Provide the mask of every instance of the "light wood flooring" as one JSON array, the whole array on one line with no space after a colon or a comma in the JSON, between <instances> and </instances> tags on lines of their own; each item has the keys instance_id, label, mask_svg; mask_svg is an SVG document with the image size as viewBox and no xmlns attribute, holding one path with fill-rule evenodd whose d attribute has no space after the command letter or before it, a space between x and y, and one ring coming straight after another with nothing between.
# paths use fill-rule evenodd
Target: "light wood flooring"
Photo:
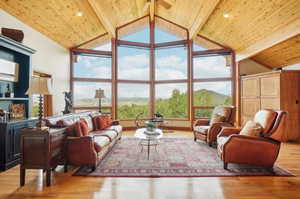
<instances>
[{"instance_id":1,"label":"light wood flooring","mask_svg":"<svg viewBox=\"0 0 300 199\"><path fill-rule=\"evenodd\" d=\"M89 177L73 177L72 173L76 170L74 169L64 174L62 167L58 168L54 174L51 187L46 187L43 178L42 172L38 170L28 170L26 179L26 183L24 187L19 187L19 168L18 166L5 172L0 172L0 198L15 199L44 198L49 199L56 198L69 199L67 198L78 199L90 199L94 198L107 199L121 199L125 198L132 199L189 199L193 198L214 199L233 199L237 198L246 199L300 199L300 143L283 143L280 155L277 161L277 165L293 173L297 177L226 177L172 178L111 178ZM168 134L170 136L175 136L192 137L192 132L181 132L177 132ZM125 132L125 135L132 135L134 132Z\"/></svg>"}]
</instances>

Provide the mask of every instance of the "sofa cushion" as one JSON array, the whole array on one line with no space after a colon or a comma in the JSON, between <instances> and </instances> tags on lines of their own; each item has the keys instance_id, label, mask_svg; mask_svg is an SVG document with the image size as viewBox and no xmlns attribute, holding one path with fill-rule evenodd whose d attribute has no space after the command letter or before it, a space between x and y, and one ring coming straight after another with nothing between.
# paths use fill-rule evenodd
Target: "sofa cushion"
<instances>
[{"instance_id":1,"label":"sofa cushion","mask_svg":"<svg viewBox=\"0 0 300 199\"><path fill-rule=\"evenodd\" d=\"M262 127L263 128L262 132L264 135L268 133L271 129L274 123L275 119L277 115L278 114L274 111L268 110L261 110L255 114L254 118L254 122L259 123Z\"/></svg>"},{"instance_id":2,"label":"sofa cushion","mask_svg":"<svg viewBox=\"0 0 300 199\"><path fill-rule=\"evenodd\" d=\"M94 136L94 145L96 152L100 152L104 147L110 143L110 141L108 137L104 136Z\"/></svg>"},{"instance_id":3,"label":"sofa cushion","mask_svg":"<svg viewBox=\"0 0 300 199\"><path fill-rule=\"evenodd\" d=\"M120 125L113 125L109 127L104 130L112 130L117 132L118 134L122 132L122 126Z\"/></svg>"},{"instance_id":4,"label":"sofa cushion","mask_svg":"<svg viewBox=\"0 0 300 199\"><path fill-rule=\"evenodd\" d=\"M77 137L86 136L89 134L89 130L87 124L88 123L84 120L80 120L80 121L75 122L74 127L75 134Z\"/></svg>"},{"instance_id":5,"label":"sofa cushion","mask_svg":"<svg viewBox=\"0 0 300 199\"><path fill-rule=\"evenodd\" d=\"M258 123L250 120L250 121L247 122L244 126L240 132L241 135L255 136L259 136L262 131L262 126Z\"/></svg>"},{"instance_id":6,"label":"sofa cushion","mask_svg":"<svg viewBox=\"0 0 300 199\"><path fill-rule=\"evenodd\" d=\"M93 135L98 136L105 136L109 138L111 142L114 138L118 137L116 136L118 135L116 131L110 130L104 130L102 131L94 131L89 135L95 136Z\"/></svg>"},{"instance_id":7,"label":"sofa cushion","mask_svg":"<svg viewBox=\"0 0 300 199\"><path fill-rule=\"evenodd\" d=\"M197 132L201 133L202 134L207 135L208 131L208 128L209 130L210 126L194 126L194 131Z\"/></svg>"}]
</instances>

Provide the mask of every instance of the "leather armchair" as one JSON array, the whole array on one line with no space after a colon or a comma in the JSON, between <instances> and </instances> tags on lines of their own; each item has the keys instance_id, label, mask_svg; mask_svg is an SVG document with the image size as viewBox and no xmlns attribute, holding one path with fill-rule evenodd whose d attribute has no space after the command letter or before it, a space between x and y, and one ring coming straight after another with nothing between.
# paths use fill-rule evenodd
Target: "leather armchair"
<instances>
[{"instance_id":1,"label":"leather armchair","mask_svg":"<svg viewBox=\"0 0 300 199\"><path fill-rule=\"evenodd\" d=\"M213 110L213 115L218 114L224 117L225 118L223 122L219 122L213 123L211 125L211 119L200 119L195 121L193 126L194 140L195 141L198 139L207 142L210 147L214 141L215 143L217 139L217 136L223 127L229 127L233 126L234 116L234 110L235 110L233 106L218 106Z\"/></svg>"},{"instance_id":2,"label":"leather armchair","mask_svg":"<svg viewBox=\"0 0 300 199\"><path fill-rule=\"evenodd\" d=\"M280 145L284 131L284 122L288 113L281 111L265 110L261 110L254 116L254 121L260 123L263 128L263 131L260 136L255 136L243 135L239 134L242 128L232 128L223 127L217 139L218 146L217 148L219 157L223 160L224 165L224 169L227 169L229 163L235 163L255 165L268 167L272 168L278 156L280 149ZM269 117L271 113L275 116Z\"/></svg>"}]
</instances>

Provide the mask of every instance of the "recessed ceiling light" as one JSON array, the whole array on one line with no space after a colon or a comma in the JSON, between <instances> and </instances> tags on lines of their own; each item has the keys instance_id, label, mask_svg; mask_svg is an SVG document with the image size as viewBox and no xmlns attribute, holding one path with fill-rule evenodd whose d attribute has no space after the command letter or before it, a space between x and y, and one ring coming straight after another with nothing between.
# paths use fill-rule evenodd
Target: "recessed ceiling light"
<instances>
[{"instance_id":1,"label":"recessed ceiling light","mask_svg":"<svg viewBox=\"0 0 300 199\"><path fill-rule=\"evenodd\" d=\"M83 12L79 11L78 13L77 11L75 15L79 17L83 16Z\"/></svg>"},{"instance_id":2,"label":"recessed ceiling light","mask_svg":"<svg viewBox=\"0 0 300 199\"><path fill-rule=\"evenodd\" d=\"M223 16L225 18L229 18L231 16L227 13L224 13Z\"/></svg>"}]
</instances>

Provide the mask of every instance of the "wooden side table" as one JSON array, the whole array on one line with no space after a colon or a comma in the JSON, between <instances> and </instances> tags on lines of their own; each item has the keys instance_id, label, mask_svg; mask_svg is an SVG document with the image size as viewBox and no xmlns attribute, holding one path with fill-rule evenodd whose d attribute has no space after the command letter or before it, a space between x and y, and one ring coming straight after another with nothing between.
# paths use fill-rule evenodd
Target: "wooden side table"
<instances>
[{"instance_id":1,"label":"wooden side table","mask_svg":"<svg viewBox=\"0 0 300 199\"><path fill-rule=\"evenodd\" d=\"M20 186L24 186L25 180L26 169L43 169L46 173L46 185L49 186L51 185L51 170L56 168L58 164L63 164L64 159L63 154L64 156L64 140L66 136L65 133L65 128L61 128L57 129L52 128L44 130L36 128L22 128L21 143L21 149L22 153L21 157L20 174Z\"/></svg>"}]
</instances>

